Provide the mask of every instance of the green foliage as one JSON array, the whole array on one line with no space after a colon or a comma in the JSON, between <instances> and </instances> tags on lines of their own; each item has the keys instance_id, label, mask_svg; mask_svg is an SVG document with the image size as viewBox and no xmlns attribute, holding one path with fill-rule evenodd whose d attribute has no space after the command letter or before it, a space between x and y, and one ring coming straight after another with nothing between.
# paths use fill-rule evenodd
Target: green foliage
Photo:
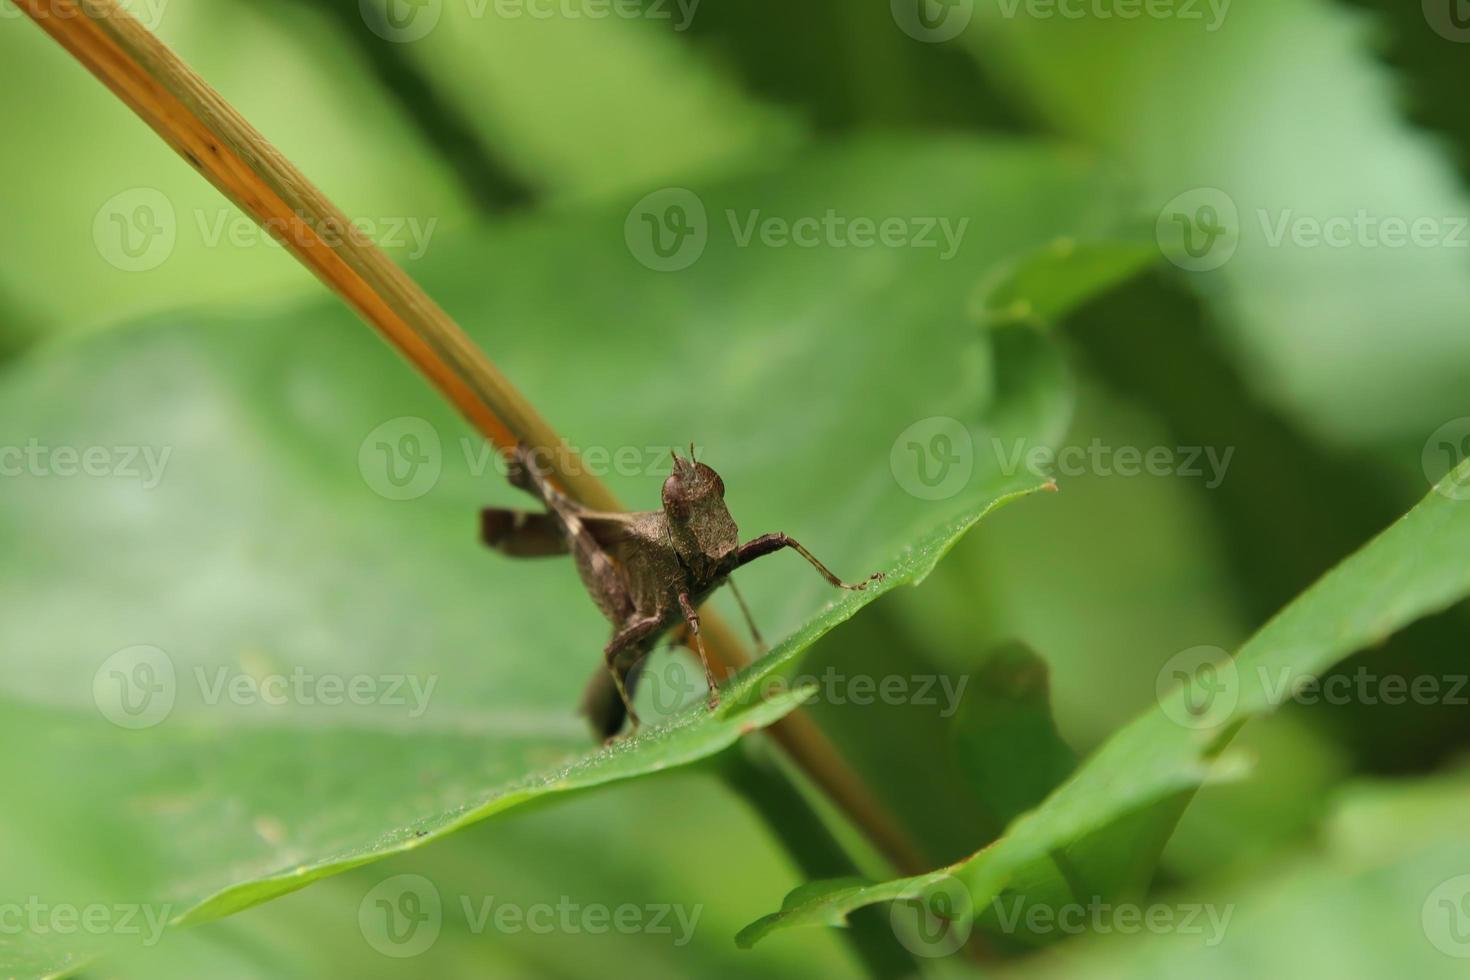
<instances>
[{"instance_id":1,"label":"green foliage","mask_svg":"<svg viewBox=\"0 0 1470 980\"><path fill-rule=\"evenodd\" d=\"M1216 757L1239 725L1278 706L1300 682L1319 674L1346 655L1470 594L1470 569L1461 558L1470 541L1470 514L1448 492L1470 477L1470 463L1464 464L1407 516L1301 596L1242 647L1234 657L1203 673L1198 664L1181 661L1185 680L1161 698L1157 707L1129 724L1098 751L1076 775L1038 807L1013 823L998 843L959 865L924 876L877 884L836 883L828 888L803 888L789 896L782 910L744 930L741 942L753 943L776 928L832 922L858 907L921 893L941 876L954 875L966 886L977 908L984 908L1039 862L1049 862L1060 851L1069 864L1084 860L1115 822L1157 804L1157 820L1172 822L1170 799L1236 767ZM1070 898L1082 902L1095 895L1110 900L1120 891L1120 882L1083 877Z\"/></svg>"},{"instance_id":2,"label":"green foliage","mask_svg":"<svg viewBox=\"0 0 1470 980\"><path fill-rule=\"evenodd\" d=\"M12 800L0 817L0 975L237 976L967 975L966 949L1000 977L1459 975L1470 918L1462 705L1470 522L1465 466L1416 503L1465 451L1469 282L1459 244L1387 246L1383 222L1427 220L1451 236L1467 211L1463 79L1464 33L1439 5L1301 0L1072 17L1045 3L594 4L277 0L128 3L351 216L369 221L397 257L633 509L655 506L669 448L693 443L723 477L742 536L788 531L847 579L886 572L866 593L836 593L791 553L761 560L737 577L771 648L728 682L713 714L687 652L656 652L640 689L641 736L599 749L571 710L608 634L567 561L510 562L475 542L476 508L530 503L506 485L491 452L408 368L40 32L17 19L0 31L5 134L0 226L0 731ZM899 878L868 835L761 731L799 711L815 724L932 872ZM505 928L483 911L660 907L691 919L688 931ZM443 901L430 945L411 956L373 930L406 881ZM1305 677L1346 682L1365 674L1381 687L1337 701L1291 695ZM135 909L140 930L64 927L69 911ZM159 261L135 263L116 235L173 230ZM1196 908L1200 927L1122 928L1123 918ZM1385 701L1387 679L1439 684L1435 697ZM1328 246L1295 229L1346 219L1352 240ZM1116 451L1162 452L1169 468L1128 473ZM1208 262L1189 251L1209 217Z\"/></svg>"},{"instance_id":3,"label":"green foliage","mask_svg":"<svg viewBox=\"0 0 1470 980\"><path fill-rule=\"evenodd\" d=\"M1076 766L1076 754L1059 736L1051 712L1046 662L1028 649L1016 645L993 653L975 679L975 688L954 725L959 756L978 798L985 800L1002 826L1039 803L1071 774Z\"/></svg>"},{"instance_id":4,"label":"green foliage","mask_svg":"<svg viewBox=\"0 0 1470 980\"><path fill-rule=\"evenodd\" d=\"M573 762L587 736L568 712L606 634L566 564L519 565L485 554L472 537L477 505L512 498L484 449L378 341L327 301L253 320L171 316L38 353L13 366L3 393L7 443L141 445L157 452L156 486L102 480L22 482L2 517L17 554L52 554L52 560L9 567L6 592L41 611L65 589L86 616L7 619L3 649L14 652L8 724L28 754L19 785L74 812L90 841L138 859L111 863L103 881L90 851L38 847L38 868L18 879L52 902L75 901L91 887L169 908L184 923L226 914L359 864L429 842L470 822L548 795L655 772L710 755L796 706L804 691L763 698L769 674L883 592L920 579L989 507L1038 482L978 457L959 495L931 501L909 493L914 478L887 467L888 445L913 419L946 412L997 436L1041 439L1063 382L1043 337L995 346L962 315L976 268L1073 229L1077 214L1107 215L1097 181L1046 149L947 142L898 150L872 143L820 155L780 182L701 188L710 213L809 213L822 204L884 200L895 213L988 214L1010 209L1012 235L968 239L960 262L921 252L812 252L778 312L757 285L791 259L714 234L698 265L677 281L636 266L621 244L621 212L523 222L461 242L418 272L492 353L510 323L539 339L502 358L512 375L539 379L535 397L555 417L580 419L590 447L635 449L636 469L610 476L628 500L654 500L668 457L658 440L676 416L726 478L732 510L751 536L768 527L791 530L851 578L881 568L888 578L865 593L836 595L800 562L770 558L739 576L769 636L786 640L731 685L719 714L683 713L673 727ZM94 686L138 669L137 646L151 666L173 677L164 716L130 732L99 718ZM313 690L272 707L255 688L293 675L364 679L381 686L379 703L324 706ZM395 501L398 440L408 433L435 447L423 495ZM638 398L609 397L608 383L640 376L652 355L669 382ZM811 413L804 401L810 388L871 393L844 412ZM473 270L517 265L521 276L501 290L477 289ZM771 361L765 353L784 341L828 356ZM79 830L77 824L45 821L23 828L34 840ZM667 702L673 683L650 678L647 695ZM574 293L554 285L568 264L579 271ZM42 393L62 386L86 397L49 403ZM101 562L111 570L88 586L80 572ZM557 257L538 275L523 256ZM994 383L1002 370L1024 400ZM1009 187L1047 188L1022 200ZM44 649L44 670L24 669ZM642 310L630 324L616 310Z\"/></svg>"},{"instance_id":5,"label":"green foliage","mask_svg":"<svg viewBox=\"0 0 1470 980\"><path fill-rule=\"evenodd\" d=\"M1327 820L1328 845L1267 873L1260 881L1234 884L1216 894L1175 896L1180 922L1187 915L1198 923L1186 930L1150 934L1134 925L1131 935L1114 935L1069 949L1053 961L1024 972L1027 977L1163 978L1180 976L1226 978L1279 970L1307 976L1330 976L1367 980L1406 970L1416 976L1452 978L1463 975L1463 934L1455 931L1456 908L1470 882L1456 874L1470 859L1462 831L1467 796L1465 779L1461 776L1425 785L1350 785L1338 798ZM1371 831L1371 843L1359 835Z\"/></svg>"}]
</instances>

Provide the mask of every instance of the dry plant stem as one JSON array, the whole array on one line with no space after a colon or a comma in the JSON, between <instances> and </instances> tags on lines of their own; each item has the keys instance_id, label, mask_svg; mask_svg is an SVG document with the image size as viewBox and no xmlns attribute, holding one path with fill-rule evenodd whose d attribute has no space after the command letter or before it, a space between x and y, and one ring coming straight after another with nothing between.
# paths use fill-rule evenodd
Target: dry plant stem
<instances>
[{"instance_id":1,"label":"dry plant stem","mask_svg":"<svg viewBox=\"0 0 1470 980\"><path fill-rule=\"evenodd\" d=\"M207 84L113 0L13 0L240 209L262 225L417 368L481 434L502 450L523 442L533 447L564 447L562 440L448 315ZM909 840L808 716L797 712L777 724L772 732L793 759L901 872L913 874L928 868ZM573 498L593 509L623 510L608 489L566 452L548 453L557 483ZM702 616L714 673L723 678L748 660L732 630L711 610ZM329 229L334 240L326 240L318 229Z\"/></svg>"}]
</instances>

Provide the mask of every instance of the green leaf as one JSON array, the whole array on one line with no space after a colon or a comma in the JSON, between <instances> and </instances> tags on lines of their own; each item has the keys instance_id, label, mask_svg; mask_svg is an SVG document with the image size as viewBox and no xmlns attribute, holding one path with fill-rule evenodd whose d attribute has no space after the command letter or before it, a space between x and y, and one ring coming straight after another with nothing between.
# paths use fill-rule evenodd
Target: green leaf
<instances>
[{"instance_id":1,"label":"green leaf","mask_svg":"<svg viewBox=\"0 0 1470 980\"><path fill-rule=\"evenodd\" d=\"M959 758L976 792L1003 825L1039 804L1076 769L1076 755L1060 736L1051 712L1047 662L1019 643L1001 649L992 654L973 679L973 686L953 729Z\"/></svg>"},{"instance_id":2,"label":"green leaf","mask_svg":"<svg viewBox=\"0 0 1470 980\"><path fill-rule=\"evenodd\" d=\"M1042 379L1064 376L1041 336L994 344L964 314L975 284L1000 261L1066 234L1100 234L1115 218L1109 184L1046 146L949 141L860 143L815 156L780 176L696 189L708 219L698 260L679 272L648 268L635 199L605 209L527 218L444 246L415 272L632 506L655 503L671 446L695 439L724 477L743 536L787 530L848 579L882 568L889 579L865 593L837 595L795 556L767 558L739 576L774 652L731 684L718 715L643 691L648 717L676 716L673 727L598 753L571 709L608 633L566 561L513 562L476 544L476 509L488 503L528 504L499 478L486 447L363 325L328 299L261 318L182 314L35 351L9 365L0 388L0 445L31 449L38 461L6 486L0 583L16 612L0 621L12 793L47 802L44 814L13 810L0 818L1 840L28 842L7 866L7 890L55 904L136 903L189 922L238 910L340 870L431 841L473 820L582 788L657 772L713 753L795 706L796 691L757 706L762 679L881 593L920 578L984 512L1036 484L984 458L919 457L936 433L1034 439L1064 394L1020 389L1006 357L1023 351ZM827 214L927 227L934 245L801 248L764 233L741 237L750 221L822 219ZM65 967L127 938L51 934L6 951L29 971ZM63 447L110 463L109 476L73 475ZM938 218L972 227L944 251Z\"/></svg>"},{"instance_id":3,"label":"green leaf","mask_svg":"<svg viewBox=\"0 0 1470 980\"><path fill-rule=\"evenodd\" d=\"M950 666L936 660L924 638L893 613L907 596L905 591L865 612L858 626L816 642L793 672L797 679L816 684L818 692L806 709L835 742L872 791L907 830L927 864L944 864L971 853L979 841L999 834L1003 827L968 784L952 735L953 724L975 682L967 666ZM921 591L931 590L955 559L949 555ZM1049 495L1028 505L1051 511L1055 499ZM923 759L923 765L898 765L895 760Z\"/></svg>"},{"instance_id":4,"label":"green leaf","mask_svg":"<svg viewBox=\"0 0 1470 980\"><path fill-rule=\"evenodd\" d=\"M799 945L770 944L753 953L737 949L730 938L749 917L753 897L799 883L799 873L781 851L771 846L766 822L710 771L685 771L657 780L646 780L464 830L438 843L318 882L311 887L221 920L168 934L165 943L106 959L106 976L123 980L197 980L202 977L310 978L328 976L581 976L596 973L611 961L642 976L726 976L753 970L774 980L798 980L817 968L825 976L852 976L860 969L841 934L814 934ZM362 918L363 908L402 885L438 893L442 915L432 946L396 965L385 957L397 949L379 928L383 916ZM592 917L602 910L626 910L630 904L649 929L598 928ZM531 920L495 921L505 907L524 910ZM679 832L671 833L669 815L676 815Z\"/></svg>"},{"instance_id":5,"label":"green leaf","mask_svg":"<svg viewBox=\"0 0 1470 980\"><path fill-rule=\"evenodd\" d=\"M1174 882L1204 881L1226 876L1236 877L1270 867L1293 849L1309 845L1315 839L1330 795L1341 785L1349 768L1342 745L1322 733L1309 711L1279 712L1250 724L1232 742L1230 750L1254 760L1248 780L1203 786L1193 797L1170 835L1159 861L1158 878Z\"/></svg>"},{"instance_id":6,"label":"green leaf","mask_svg":"<svg viewBox=\"0 0 1470 980\"><path fill-rule=\"evenodd\" d=\"M1463 269L1467 196L1442 149L1404 123L1400 93L1373 56L1367 19L1332 3L1284 0L1268 4L1212 4L1194 8L1200 16L1118 17L1102 7L1074 17L1008 16L999 4L977 4L963 42L994 77L1058 131L1091 146L1136 181L1141 218L1160 230L1159 244L1177 258L1170 235L1186 222L1205 250L1200 263L1181 263L1259 384L1308 429L1354 445L1418 447L1437 426L1462 414L1470 336L1462 327L1470 286ZM1444 37L1450 5L1398 5L1414 32L1458 65L1459 45ZM1416 222L1429 225L1416 242L1407 235ZM1209 215L1222 233L1202 238ZM1272 92L1271 111L1262 112L1260 92Z\"/></svg>"},{"instance_id":7,"label":"green leaf","mask_svg":"<svg viewBox=\"0 0 1470 980\"><path fill-rule=\"evenodd\" d=\"M1020 258L997 271L983 291L978 313L982 321L998 326L1017 324L1048 326L1061 319L1083 301L1127 279L1158 261L1158 248L1151 242L1128 240L1079 242L1066 238L1055 241L1036 253Z\"/></svg>"},{"instance_id":8,"label":"green leaf","mask_svg":"<svg viewBox=\"0 0 1470 980\"><path fill-rule=\"evenodd\" d=\"M461 4L421 7L406 29L413 39L397 45L405 59L419 64L426 75L438 79L444 96L529 179L557 198L583 198L620 192L688 173L718 173L786 156L802 142L804 127L790 114L753 100L723 72L719 63L691 49L665 28L683 31L696 9L660 8L647 18L591 17L574 8L547 8L535 16ZM385 0L363 0L364 6L381 10Z\"/></svg>"},{"instance_id":9,"label":"green leaf","mask_svg":"<svg viewBox=\"0 0 1470 980\"><path fill-rule=\"evenodd\" d=\"M1417 124L1428 128L1446 139L1452 160L1458 166L1462 180L1470 174L1470 108L1457 101L1438 97L1446 85L1453 84L1462 69L1459 53L1467 35L1452 6L1405 5L1386 0L1343 0L1347 6L1362 10L1369 25L1368 32L1374 54L1389 65L1395 77L1405 115Z\"/></svg>"},{"instance_id":10,"label":"green leaf","mask_svg":"<svg viewBox=\"0 0 1470 980\"><path fill-rule=\"evenodd\" d=\"M1454 471L1412 511L1315 584L1253 636L1232 659L1217 663L1211 680L1196 663L1185 664L1190 683L1161 696L1158 704L1117 733L1069 780L1036 809L1018 819L998 842L947 870L966 887L976 909L984 909L1039 862L1142 811L1144 825L1172 824L1167 811L1144 811L1222 774L1219 752L1232 733L1247 720L1273 710L1301 678L1318 675L1352 652L1370 645L1420 617L1445 608L1470 593L1470 565L1462 559L1470 542L1470 510L1451 495L1470 475L1469 460ZM915 893L934 883L932 875L861 887L850 886L791 904L742 930L743 941L754 942L777 929L824 922L875 902Z\"/></svg>"},{"instance_id":11,"label":"green leaf","mask_svg":"<svg viewBox=\"0 0 1470 980\"><path fill-rule=\"evenodd\" d=\"M1206 901L1202 895L1164 896L1144 908L1165 928L1128 927L1131 934L1102 936L1065 947L1060 955L1011 973L1017 980L1086 977L1092 980L1192 977L1214 980L1262 973L1370 980L1389 975L1452 979L1464 976L1466 897L1470 892L1470 845L1463 834L1468 783L1462 774L1419 783L1355 785L1342 794L1328 826L1377 825L1372 847L1359 849L1331 839L1325 851L1298 857L1261 879L1214 890ZM1112 911L1103 920L1113 933L1123 933L1124 916Z\"/></svg>"},{"instance_id":12,"label":"green leaf","mask_svg":"<svg viewBox=\"0 0 1470 980\"><path fill-rule=\"evenodd\" d=\"M1463 834L1463 829L1470 817L1470 773L1462 769L1417 780L1361 781L1347 784L1335 797L1336 806L1325 822L1322 834L1333 852L1348 860L1365 863L1410 853L1420 843Z\"/></svg>"}]
</instances>

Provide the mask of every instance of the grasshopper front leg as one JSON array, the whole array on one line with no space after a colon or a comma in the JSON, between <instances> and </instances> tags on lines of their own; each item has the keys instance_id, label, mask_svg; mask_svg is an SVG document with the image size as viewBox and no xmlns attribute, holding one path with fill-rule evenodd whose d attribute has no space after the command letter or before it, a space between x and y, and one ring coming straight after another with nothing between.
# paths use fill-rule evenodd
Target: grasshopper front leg
<instances>
[{"instance_id":1,"label":"grasshopper front leg","mask_svg":"<svg viewBox=\"0 0 1470 980\"><path fill-rule=\"evenodd\" d=\"M781 532L776 532L762 535L740 546L737 551L737 568L764 556L786 548L794 550L804 558L832 585L843 589L857 591L865 590L869 582L879 580L884 577L882 572L875 573L862 582L855 584L845 583L796 540Z\"/></svg>"},{"instance_id":2,"label":"grasshopper front leg","mask_svg":"<svg viewBox=\"0 0 1470 980\"><path fill-rule=\"evenodd\" d=\"M682 613L695 640L695 645L700 658L709 689L708 707L712 710L719 706L720 700L718 683L712 672L702 636L698 614L688 593L682 591L678 597Z\"/></svg>"}]
</instances>

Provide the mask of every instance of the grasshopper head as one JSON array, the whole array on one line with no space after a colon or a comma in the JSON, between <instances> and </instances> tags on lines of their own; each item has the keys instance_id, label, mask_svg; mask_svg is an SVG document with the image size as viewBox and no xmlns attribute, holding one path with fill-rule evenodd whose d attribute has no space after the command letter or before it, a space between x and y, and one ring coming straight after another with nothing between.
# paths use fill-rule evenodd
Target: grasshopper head
<instances>
[{"instance_id":1,"label":"grasshopper head","mask_svg":"<svg viewBox=\"0 0 1470 980\"><path fill-rule=\"evenodd\" d=\"M688 460L673 452L674 468L662 487L662 500L674 546L684 564L698 575L712 577L733 560L738 546L738 530L725 504L723 480L712 468L693 459L693 446Z\"/></svg>"}]
</instances>

